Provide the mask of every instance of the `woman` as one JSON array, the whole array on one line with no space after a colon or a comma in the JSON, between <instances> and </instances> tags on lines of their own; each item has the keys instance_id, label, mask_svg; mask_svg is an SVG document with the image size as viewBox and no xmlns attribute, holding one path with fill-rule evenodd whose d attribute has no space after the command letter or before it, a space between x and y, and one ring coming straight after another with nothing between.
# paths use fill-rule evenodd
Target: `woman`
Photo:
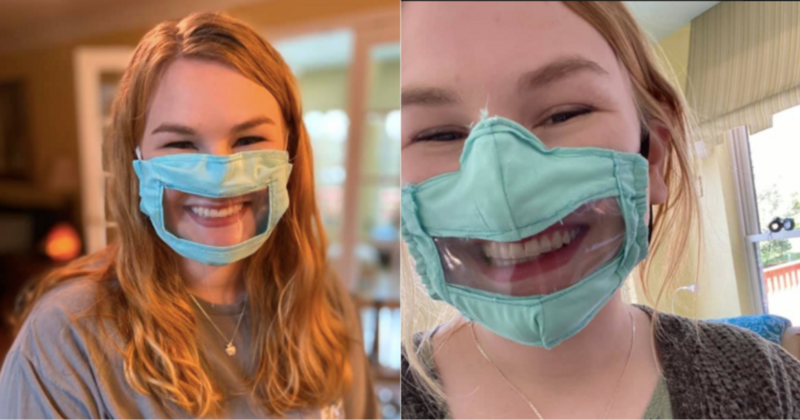
<instances>
[{"instance_id":1,"label":"woman","mask_svg":"<svg viewBox=\"0 0 800 420\"><path fill-rule=\"evenodd\" d=\"M304 125L296 82L279 54L253 30L237 20L218 14L198 14L158 25L142 39L124 75L112 110L112 124L105 150L106 167L111 171L108 202L111 218L117 222L119 241L50 275L36 289L0 376L0 417L147 418L180 417L373 417L377 414L355 312L325 260L326 241L314 197L312 153Z\"/></svg>"},{"instance_id":2,"label":"woman","mask_svg":"<svg viewBox=\"0 0 800 420\"><path fill-rule=\"evenodd\" d=\"M698 207L689 158L686 112L679 94L656 69L647 41L620 2L440 2L404 4L403 18L402 215L404 240L426 293L456 309L462 315L428 332L414 335L426 321L424 305L404 298L403 418L751 418L800 416L800 364L778 347L738 328L692 321L624 304L619 294L623 281L638 265L646 275L651 261L645 257L662 249L659 266L671 267L664 277L672 280ZM651 219L650 206L660 209Z\"/></svg>"}]
</instances>

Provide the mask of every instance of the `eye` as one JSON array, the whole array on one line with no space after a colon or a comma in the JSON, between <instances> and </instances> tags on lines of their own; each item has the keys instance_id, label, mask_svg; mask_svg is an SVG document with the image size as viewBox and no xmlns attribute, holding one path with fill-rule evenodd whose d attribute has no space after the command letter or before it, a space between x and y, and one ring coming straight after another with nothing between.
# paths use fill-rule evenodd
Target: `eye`
<instances>
[{"instance_id":1,"label":"eye","mask_svg":"<svg viewBox=\"0 0 800 420\"><path fill-rule=\"evenodd\" d=\"M559 112L552 115L544 121L541 125L555 125L564 123L576 117L586 114L591 113L592 109L583 107L585 108L580 108Z\"/></svg>"},{"instance_id":2,"label":"eye","mask_svg":"<svg viewBox=\"0 0 800 420\"><path fill-rule=\"evenodd\" d=\"M468 137L469 130L465 127L449 126L439 127L421 132L414 137L412 141L416 142L419 141L427 141L444 142L464 140Z\"/></svg>"},{"instance_id":3,"label":"eye","mask_svg":"<svg viewBox=\"0 0 800 420\"><path fill-rule=\"evenodd\" d=\"M190 141L178 141L174 142L170 142L161 147L163 148L168 148L188 150L189 149L197 149L195 145Z\"/></svg>"},{"instance_id":4,"label":"eye","mask_svg":"<svg viewBox=\"0 0 800 420\"><path fill-rule=\"evenodd\" d=\"M267 141L264 137L252 136L248 137L239 138L235 143L234 147L242 147L258 143Z\"/></svg>"}]
</instances>

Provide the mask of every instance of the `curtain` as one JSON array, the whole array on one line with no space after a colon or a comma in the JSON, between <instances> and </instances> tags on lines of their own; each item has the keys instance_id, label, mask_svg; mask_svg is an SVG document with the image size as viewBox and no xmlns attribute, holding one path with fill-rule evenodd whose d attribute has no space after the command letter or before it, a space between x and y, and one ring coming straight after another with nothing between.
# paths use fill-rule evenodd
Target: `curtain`
<instances>
[{"instance_id":1,"label":"curtain","mask_svg":"<svg viewBox=\"0 0 800 420\"><path fill-rule=\"evenodd\" d=\"M747 125L751 134L771 127L773 114L800 104L800 2L758 2L724 1L692 21L687 83L687 99L697 119L696 139L703 141L709 149L725 140L723 134L736 127Z\"/></svg>"}]
</instances>

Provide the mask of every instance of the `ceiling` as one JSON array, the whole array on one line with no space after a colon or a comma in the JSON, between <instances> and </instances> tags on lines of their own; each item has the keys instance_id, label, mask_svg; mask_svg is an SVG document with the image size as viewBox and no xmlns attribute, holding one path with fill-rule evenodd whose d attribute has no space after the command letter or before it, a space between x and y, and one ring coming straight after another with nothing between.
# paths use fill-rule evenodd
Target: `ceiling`
<instances>
[{"instance_id":1,"label":"ceiling","mask_svg":"<svg viewBox=\"0 0 800 420\"><path fill-rule=\"evenodd\" d=\"M719 3L718 1L626 1L625 3L635 16L640 26L653 37L656 41L660 41L677 30L691 22L691 20Z\"/></svg>"},{"instance_id":2,"label":"ceiling","mask_svg":"<svg viewBox=\"0 0 800 420\"><path fill-rule=\"evenodd\" d=\"M182 17L192 12L225 10L242 5L271 0L78 0L0 0L0 53L62 43L113 32L136 29L153 25L163 20Z\"/></svg>"}]
</instances>

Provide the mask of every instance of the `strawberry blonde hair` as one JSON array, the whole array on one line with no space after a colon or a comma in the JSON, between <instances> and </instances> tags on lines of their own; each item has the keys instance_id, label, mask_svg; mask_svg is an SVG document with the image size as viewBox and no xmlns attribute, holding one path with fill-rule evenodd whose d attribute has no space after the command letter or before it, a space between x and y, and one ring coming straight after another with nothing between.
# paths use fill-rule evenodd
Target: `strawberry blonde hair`
<instances>
[{"instance_id":1,"label":"strawberry blonde hair","mask_svg":"<svg viewBox=\"0 0 800 420\"><path fill-rule=\"evenodd\" d=\"M109 168L108 203L110 214L118 224L118 240L100 252L82 258L48 275L27 298L27 305L15 323L18 329L39 297L58 284L72 278L85 277L101 283L107 295L97 306L96 315L112 318L123 339L122 353L126 381L137 391L174 404L194 416L214 415L222 405L222 393L209 375L196 336L198 325L185 284L178 272L179 257L158 238L148 218L139 211L139 183L131 163L143 134L149 102L164 70L178 58L205 60L227 65L266 89L278 100L288 132L288 152L294 167L287 185L291 204L266 243L245 262L243 271L252 320L255 370L249 380L249 388L270 415L282 415L293 409L320 407L337 402L350 382L351 370L347 355L357 337L349 337L345 324L346 295L325 261L326 239L315 199L312 153L309 137L304 126L297 83L279 53L250 27L226 15L206 13L161 23L143 36L123 77L112 110L112 123L104 149L105 166Z\"/></svg>"},{"instance_id":2,"label":"strawberry blonde hair","mask_svg":"<svg viewBox=\"0 0 800 420\"><path fill-rule=\"evenodd\" d=\"M648 40L625 5L618 1L567 1L562 3L587 22L599 32L610 46L629 76L634 100L642 127L654 121L660 122L668 132L669 138L665 145L664 179L669 193L665 203L655 206L652 236L649 255L638 267L638 276L647 298L657 306L665 290L671 290L687 254L693 233L702 252L699 203L694 183L690 115L681 91L670 84L659 65ZM439 302L433 304L415 277L412 258L403 246L402 262L403 290L403 343L409 364L420 383L440 398L444 397L441 388L425 369L417 352L407 350L417 348L414 335L423 325L420 314L442 323L457 318L457 311ZM657 297L653 299L650 284L660 284ZM653 270L654 261L667 270ZM695 273L695 281L699 275L699 258ZM422 341L430 339L426 336L421 337ZM654 327L657 317L653 316ZM679 228L666 229L670 226Z\"/></svg>"}]
</instances>

